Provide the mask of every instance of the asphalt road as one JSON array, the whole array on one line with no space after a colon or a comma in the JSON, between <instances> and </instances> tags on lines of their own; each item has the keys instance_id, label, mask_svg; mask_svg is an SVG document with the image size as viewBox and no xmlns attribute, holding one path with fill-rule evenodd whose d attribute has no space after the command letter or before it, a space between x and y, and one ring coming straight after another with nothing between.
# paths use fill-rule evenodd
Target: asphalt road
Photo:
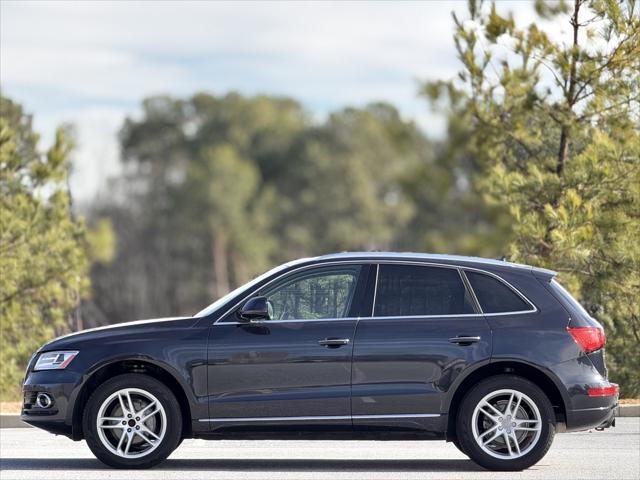
<instances>
[{"instance_id":1,"label":"asphalt road","mask_svg":"<svg viewBox=\"0 0 640 480\"><path fill-rule=\"evenodd\" d=\"M186 440L167 461L152 470L142 471L124 471L108 469L94 458L84 442L75 442L34 429L0 429L0 476L1 480L20 479L80 479L84 480L123 479L244 479L328 479L335 480L360 478L369 480L418 479L593 479L640 479L640 418L617 418L617 427L601 432L593 431L558 435L549 453L538 465L518 474L489 472L477 467L452 445L444 442L302 441L220 441Z\"/></svg>"}]
</instances>

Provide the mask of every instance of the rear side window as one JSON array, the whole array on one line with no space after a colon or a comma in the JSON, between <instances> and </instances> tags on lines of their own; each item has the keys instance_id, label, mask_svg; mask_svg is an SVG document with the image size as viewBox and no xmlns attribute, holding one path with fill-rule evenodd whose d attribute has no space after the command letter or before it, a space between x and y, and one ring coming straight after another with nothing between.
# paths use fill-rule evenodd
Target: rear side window
<instances>
[{"instance_id":1,"label":"rear side window","mask_svg":"<svg viewBox=\"0 0 640 480\"><path fill-rule=\"evenodd\" d=\"M499 280L491 276L472 271L464 271L471 285L484 313L501 313L525 311L532 310L532 306L525 301L509 287Z\"/></svg>"},{"instance_id":2,"label":"rear side window","mask_svg":"<svg viewBox=\"0 0 640 480\"><path fill-rule=\"evenodd\" d=\"M457 270L450 268L387 264L381 264L379 268L374 309L374 316L415 316L469 314L475 313L461 278Z\"/></svg>"},{"instance_id":3,"label":"rear side window","mask_svg":"<svg viewBox=\"0 0 640 480\"><path fill-rule=\"evenodd\" d=\"M591 316L577 300L558 282L554 278L550 283L551 289L552 291L566 309L574 316L586 318L590 318Z\"/></svg>"}]
</instances>

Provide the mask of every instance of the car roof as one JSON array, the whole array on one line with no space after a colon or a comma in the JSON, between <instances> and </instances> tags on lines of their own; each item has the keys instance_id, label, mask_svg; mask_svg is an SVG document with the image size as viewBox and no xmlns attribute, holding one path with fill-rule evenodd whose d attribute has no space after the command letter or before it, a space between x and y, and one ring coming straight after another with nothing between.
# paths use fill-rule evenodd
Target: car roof
<instances>
[{"instance_id":1,"label":"car roof","mask_svg":"<svg viewBox=\"0 0 640 480\"><path fill-rule=\"evenodd\" d=\"M426 262L459 265L471 267L487 268L524 270L548 276L555 276L556 272L547 269L495 259L491 259L479 257L455 255L412 252L357 251L353 252L345 252L328 254L315 257L302 259L293 263L335 261L362 260L372 260L376 261L391 260L400 260Z\"/></svg>"}]
</instances>

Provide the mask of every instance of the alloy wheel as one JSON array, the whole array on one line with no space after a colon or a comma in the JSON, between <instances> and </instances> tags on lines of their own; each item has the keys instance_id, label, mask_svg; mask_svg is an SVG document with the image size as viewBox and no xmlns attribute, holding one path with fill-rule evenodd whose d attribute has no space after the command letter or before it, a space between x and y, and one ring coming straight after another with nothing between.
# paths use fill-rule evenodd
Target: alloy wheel
<instances>
[{"instance_id":1,"label":"alloy wheel","mask_svg":"<svg viewBox=\"0 0 640 480\"><path fill-rule=\"evenodd\" d=\"M484 452L495 458L507 460L522 457L532 450L540 438L542 425L540 412L534 401L528 396L521 392L511 389L500 389L492 392L482 398L473 411L472 420L472 430L475 441Z\"/></svg>"},{"instance_id":2,"label":"alloy wheel","mask_svg":"<svg viewBox=\"0 0 640 480\"><path fill-rule=\"evenodd\" d=\"M117 391L112 394L101 404L96 421L98 435L104 447L114 454L124 458L138 458L148 455L160 445L165 435L167 427L167 419L165 409L159 400L152 394L142 389L134 388L126 388Z\"/></svg>"}]
</instances>

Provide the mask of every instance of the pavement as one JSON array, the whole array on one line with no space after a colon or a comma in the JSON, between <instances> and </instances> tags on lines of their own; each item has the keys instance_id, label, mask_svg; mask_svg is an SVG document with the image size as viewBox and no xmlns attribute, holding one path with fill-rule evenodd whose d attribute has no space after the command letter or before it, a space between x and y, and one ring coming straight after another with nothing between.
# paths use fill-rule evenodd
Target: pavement
<instances>
[{"instance_id":1,"label":"pavement","mask_svg":"<svg viewBox=\"0 0 640 480\"><path fill-rule=\"evenodd\" d=\"M449 443L438 441L225 441L185 440L166 462L150 470L127 471L109 469L94 458L84 442L76 442L32 428L0 428L0 476L1 480L24 479L70 480L141 479L258 479L262 480L321 479L411 480L416 479L581 479L640 479L640 417L617 418L617 426L601 432L593 431L557 435L549 453L538 464L523 472L489 472L478 467Z\"/></svg>"}]
</instances>

